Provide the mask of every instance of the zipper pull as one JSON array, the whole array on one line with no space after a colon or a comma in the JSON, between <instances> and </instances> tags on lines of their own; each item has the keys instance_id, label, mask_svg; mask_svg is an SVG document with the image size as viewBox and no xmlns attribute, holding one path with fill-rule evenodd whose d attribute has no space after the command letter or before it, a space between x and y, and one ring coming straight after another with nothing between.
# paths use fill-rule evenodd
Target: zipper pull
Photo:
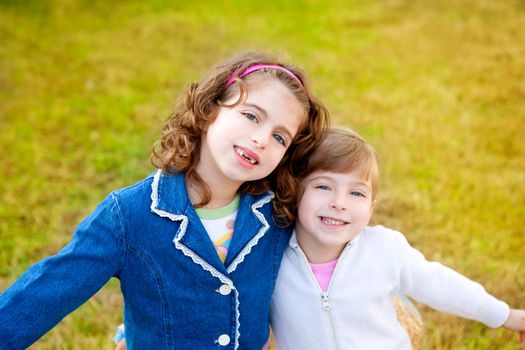
<instances>
[{"instance_id":1,"label":"zipper pull","mask_svg":"<svg viewBox=\"0 0 525 350\"><path fill-rule=\"evenodd\" d=\"M324 311L328 311L332 308L331 307L328 300L328 294L325 292L323 292L321 296L322 300L322 310Z\"/></svg>"}]
</instances>

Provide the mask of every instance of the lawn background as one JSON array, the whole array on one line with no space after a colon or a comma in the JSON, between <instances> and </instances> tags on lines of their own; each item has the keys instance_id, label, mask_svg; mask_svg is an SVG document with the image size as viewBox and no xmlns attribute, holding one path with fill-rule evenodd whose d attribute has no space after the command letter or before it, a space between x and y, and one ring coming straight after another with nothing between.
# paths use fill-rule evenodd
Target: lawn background
<instances>
[{"instance_id":1,"label":"lawn background","mask_svg":"<svg viewBox=\"0 0 525 350\"><path fill-rule=\"evenodd\" d=\"M307 71L315 91L326 103L335 123L351 126L364 135L380 152L382 174L378 207L374 221L403 231L411 243L431 259L436 259L482 283L488 291L512 305L525 308L525 140L525 1L516 1L286 1L71 1L1 1L0 13L0 290L4 289L33 263L59 250L70 238L75 227L111 190L131 184L153 171L148 159L151 144L156 140L163 120L186 85L199 79L213 63L237 51L254 49L280 52ZM114 327L123 320L118 281L113 281L34 345L31 349L110 349ZM518 349L515 335L505 330L495 330L420 306L427 328L425 349Z\"/></svg>"}]
</instances>

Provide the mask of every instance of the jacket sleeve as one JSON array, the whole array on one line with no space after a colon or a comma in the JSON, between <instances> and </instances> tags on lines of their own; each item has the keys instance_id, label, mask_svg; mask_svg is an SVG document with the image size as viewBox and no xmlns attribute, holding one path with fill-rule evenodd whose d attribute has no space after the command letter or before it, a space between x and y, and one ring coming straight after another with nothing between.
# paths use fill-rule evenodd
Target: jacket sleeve
<instances>
[{"instance_id":1,"label":"jacket sleeve","mask_svg":"<svg viewBox=\"0 0 525 350\"><path fill-rule=\"evenodd\" d=\"M398 246L400 254L399 259L399 277L400 289L405 293L418 301L428 305L434 309L481 322L492 328L502 326L509 314L509 306L486 292L482 286L449 268L439 263L427 261L421 253L409 245L404 236L396 232Z\"/></svg>"},{"instance_id":2,"label":"jacket sleeve","mask_svg":"<svg viewBox=\"0 0 525 350\"><path fill-rule=\"evenodd\" d=\"M123 223L115 196L111 194L85 219L78 226L72 239L58 254L44 259L31 267L11 286L0 295L0 349L25 349L54 326L68 314L77 308L100 289L112 276L118 275L125 255L124 234Z\"/></svg>"}]
</instances>

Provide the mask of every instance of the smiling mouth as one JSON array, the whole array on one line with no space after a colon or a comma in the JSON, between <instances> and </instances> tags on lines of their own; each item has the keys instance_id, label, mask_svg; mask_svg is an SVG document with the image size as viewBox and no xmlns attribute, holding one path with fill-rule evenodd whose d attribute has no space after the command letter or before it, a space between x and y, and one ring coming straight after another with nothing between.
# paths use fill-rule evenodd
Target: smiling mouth
<instances>
[{"instance_id":1,"label":"smiling mouth","mask_svg":"<svg viewBox=\"0 0 525 350\"><path fill-rule=\"evenodd\" d=\"M254 159L250 157L240 148L236 146L234 146L235 152L241 157L253 165L255 165L259 163Z\"/></svg>"},{"instance_id":2,"label":"smiling mouth","mask_svg":"<svg viewBox=\"0 0 525 350\"><path fill-rule=\"evenodd\" d=\"M349 224L349 222L332 218L326 217L320 217L320 220L325 224L335 226L341 226Z\"/></svg>"}]
</instances>

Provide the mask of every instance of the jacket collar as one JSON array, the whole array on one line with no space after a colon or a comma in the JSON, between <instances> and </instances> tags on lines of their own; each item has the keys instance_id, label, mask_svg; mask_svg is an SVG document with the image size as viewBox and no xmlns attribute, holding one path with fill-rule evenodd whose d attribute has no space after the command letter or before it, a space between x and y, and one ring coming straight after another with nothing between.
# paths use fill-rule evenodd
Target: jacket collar
<instances>
[{"instance_id":1,"label":"jacket collar","mask_svg":"<svg viewBox=\"0 0 525 350\"><path fill-rule=\"evenodd\" d=\"M205 230L188 197L184 173L167 174L159 170L153 177L151 199L151 211L162 217L167 217L173 221L180 221L181 225L173 240L175 247L191 258L195 262L216 277L226 275L234 271L268 230L270 226L270 216L266 217L260 210L263 206L268 204L274 196L271 192L258 196L242 195L236 220L234 236L230 246L225 264L221 262ZM219 278L225 283L224 278Z\"/></svg>"},{"instance_id":2,"label":"jacket collar","mask_svg":"<svg viewBox=\"0 0 525 350\"><path fill-rule=\"evenodd\" d=\"M264 236L271 226L268 220L272 220L271 215L265 216L260 210L263 206L268 205L275 196L271 191L256 197L246 195L242 196L236 220L234 231L235 238L231 242L225 264L227 267L228 272L233 272L236 268L238 264L242 263L244 257L250 253L252 248L256 245L260 238Z\"/></svg>"},{"instance_id":3,"label":"jacket collar","mask_svg":"<svg viewBox=\"0 0 525 350\"><path fill-rule=\"evenodd\" d=\"M191 206L186 188L185 177L183 173L169 174L163 172L158 169L154 176L152 187L151 199L152 201L151 208L155 213L155 209L174 214L183 214L189 206Z\"/></svg>"},{"instance_id":4,"label":"jacket collar","mask_svg":"<svg viewBox=\"0 0 525 350\"><path fill-rule=\"evenodd\" d=\"M306 260L306 256L298 243L297 238L297 233L294 227L293 232L288 244L287 251L292 251L297 253L292 259L298 258L303 255ZM348 250L351 246L355 250L359 244L360 238L362 231L352 240L348 242L345 246L343 250L337 260L344 260L345 256L344 252Z\"/></svg>"}]
</instances>

